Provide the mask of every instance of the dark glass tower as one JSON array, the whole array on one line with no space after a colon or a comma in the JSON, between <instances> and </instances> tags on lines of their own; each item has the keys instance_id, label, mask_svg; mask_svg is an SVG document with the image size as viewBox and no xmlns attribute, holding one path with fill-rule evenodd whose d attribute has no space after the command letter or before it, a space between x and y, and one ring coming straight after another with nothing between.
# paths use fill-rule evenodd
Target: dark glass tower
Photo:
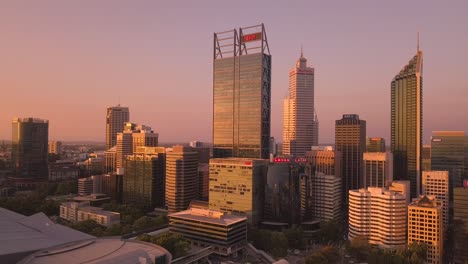
<instances>
[{"instance_id":1,"label":"dark glass tower","mask_svg":"<svg viewBox=\"0 0 468 264\"><path fill-rule=\"evenodd\" d=\"M48 126L49 128L48 120L33 118L15 118L12 123L12 152L13 176L16 180L23 181L31 180L35 181L48 180Z\"/></svg>"},{"instance_id":2,"label":"dark glass tower","mask_svg":"<svg viewBox=\"0 0 468 264\"><path fill-rule=\"evenodd\" d=\"M363 153L365 152L366 144L366 120L359 120L359 115L353 114L345 114L341 120L336 120L335 127L335 145L336 151L340 151L342 154L341 169L344 206L346 206L348 199L348 191L358 189L364 187L363 174Z\"/></svg>"},{"instance_id":3,"label":"dark glass tower","mask_svg":"<svg viewBox=\"0 0 468 264\"><path fill-rule=\"evenodd\" d=\"M262 25L242 28L214 34L213 95L213 156L217 158L234 157L257 158L269 158L271 87L271 58L264 26Z\"/></svg>"},{"instance_id":4,"label":"dark glass tower","mask_svg":"<svg viewBox=\"0 0 468 264\"><path fill-rule=\"evenodd\" d=\"M408 63L393 79L391 83L391 150L394 155L394 180L410 180L411 198L417 198L420 192L421 171L422 161L422 142L423 110L422 96L423 90L422 65L422 51L418 49L416 54Z\"/></svg>"}]
</instances>

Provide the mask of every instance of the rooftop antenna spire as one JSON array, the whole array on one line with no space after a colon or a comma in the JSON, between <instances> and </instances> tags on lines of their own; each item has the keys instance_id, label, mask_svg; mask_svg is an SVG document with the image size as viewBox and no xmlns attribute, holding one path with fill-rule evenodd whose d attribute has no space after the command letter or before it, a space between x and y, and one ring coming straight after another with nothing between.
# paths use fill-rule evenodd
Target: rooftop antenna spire
<instances>
[{"instance_id":1,"label":"rooftop antenna spire","mask_svg":"<svg viewBox=\"0 0 468 264\"><path fill-rule=\"evenodd\" d=\"M120 106L120 94L118 97L118 106Z\"/></svg>"},{"instance_id":2,"label":"rooftop antenna spire","mask_svg":"<svg viewBox=\"0 0 468 264\"><path fill-rule=\"evenodd\" d=\"M301 58L303 58L303 45L301 43Z\"/></svg>"},{"instance_id":3,"label":"rooftop antenna spire","mask_svg":"<svg viewBox=\"0 0 468 264\"><path fill-rule=\"evenodd\" d=\"M419 34L419 30L417 33L417 52L421 51L420 50L420 45Z\"/></svg>"}]
</instances>

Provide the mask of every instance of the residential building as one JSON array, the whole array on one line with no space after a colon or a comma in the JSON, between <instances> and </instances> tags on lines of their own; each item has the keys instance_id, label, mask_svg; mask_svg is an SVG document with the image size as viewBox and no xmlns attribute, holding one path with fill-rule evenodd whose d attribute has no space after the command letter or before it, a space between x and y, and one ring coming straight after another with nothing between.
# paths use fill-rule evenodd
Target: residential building
<instances>
[{"instance_id":1,"label":"residential building","mask_svg":"<svg viewBox=\"0 0 468 264\"><path fill-rule=\"evenodd\" d=\"M48 144L48 153L51 154L57 154L57 155L62 153L62 142L60 141L49 141Z\"/></svg>"},{"instance_id":2,"label":"residential building","mask_svg":"<svg viewBox=\"0 0 468 264\"><path fill-rule=\"evenodd\" d=\"M366 152L386 152L386 150L385 139L380 137L375 137L371 138L367 137L366 140Z\"/></svg>"},{"instance_id":3,"label":"residential building","mask_svg":"<svg viewBox=\"0 0 468 264\"><path fill-rule=\"evenodd\" d=\"M364 164L363 168L364 182L364 187L385 187L387 183L393 181L393 155L388 152L365 152L363 155L363 160Z\"/></svg>"},{"instance_id":4,"label":"residential building","mask_svg":"<svg viewBox=\"0 0 468 264\"><path fill-rule=\"evenodd\" d=\"M269 155L271 100L271 57L266 36L265 28L263 24L245 28L241 28L214 34L213 83L213 158L237 157L268 159Z\"/></svg>"},{"instance_id":5,"label":"residential building","mask_svg":"<svg viewBox=\"0 0 468 264\"><path fill-rule=\"evenodd\" d=\"M169 213L179 212L187 209L191 201L197 199L198 195L198 153L194 151L191 147L177 146L173 146L172 151L167 151L166 156L165 202Z\"/></svg>"},{"instance_id":6,"label":"residential building","mask_svg":"<svg viewBox=\"0 0 468 264\"><path fill-rule=\"evenodd\" d=\"M138 147L133 155L127 155L124 165L123 188L123 204L145 208L152 208L157 207L162 209L165 205L165 182L166 172L165 170L166 156L164 147Z\"/></svg>"},{"instance_id":7,"label":"residential building","mask_svg":"<svg viewBox=\"0 0 468 264\"><path fill-rule=\"evenodd\" d=\"M35 182L47 181L48 175L48 132L49 124L48 120L33 118L15 118L12 122L12 152L11 157L13 173L12 174L12 179L18 187L23 187L28 188L33 186Z\"/></svg>"},{"instance_id":8,"label":"residential building","mask_svg":"<svg viewBox=\"0 0 468 264\"><path fill-rule=\"evenodd\" d=\"M215 253L222 256L229 256L243 249L247 243L247 217L231 215L224 212L209 210L210 209L191 208L187 210L175 213L169 214L169 226L171 232L181 234L193 244L200 247L212 247Z\"/></svg>"},{"instance_id":9,"label":"residential building","mask_svg":"<svg viewBox=\"0 0 468 264\"><path fill-rule=\"evenodd\" d=\"M427 245L426 258L425 263L436 264L443 264L443 254L444 250L443 246L444 238L443 218L442 207L437 201L434 196L427 196L423 195L412 202L408 207L408 245L415 243L423 243Z\"/></svg>"},{"instance_id":10,"label":"residential building","mask_svg":"<svg viewBox=\"0 0 468 264\"><path fill-rule=\"evenodd\" d=\"M289 94L284 98L283 109L283 146L282 155L291 156L304 156L306 151L310 150L312 146L318 145L318 121L314 106L314 78L315 74L313 68L307 66L307 60L304 56L301 49L301 56L296 62L295 67L289 71Z\"/></svg>"},{"instance_id":11,"label":"residential building","mask_svg":"<svg viewBox=\"0 0 468 264\"><path fill-rule=\"evenodd\" d=\"M423 55L418 46L416 55L403 68L393 79L391 83L391 151L394 156L393 162L394 166L394 180L410 180L411 184L411 198L415 198L419 196L420 190L420 183L422 164L423 111L423 79L422 75Z\"/></svg>"},{"instance_id":12,"label":"residential building","mask_svg":"<svg viewBox=\"0 0 468 264\"><path fill-rule=\"evenodd\" d=\"M385 189L386 188L370 187L366 189L349 190L349 239L351 240L357 237L366 237L371 245L375 245L382 249L394 251L404 249L406 245L407 210L406 203L406 198L403 194Z\"/></svg>"},{"instance_id":13,"label":"residential building","mask_svg":"<svg viewBox=\"0 0 468 264\"><path fill-rule=\"evenodd\" d=\"M438 203L440 203L442 207L442 211L444 227L447 228L449 223L449 171L422 171L422 195L430 196L434 196L436 198Z\"/></svg>"},{"instance_id":14,"label":"residential building","mask_svg":"<svg viewBox=\"0 0 468 264\"><path fill-rule=\"evenodd\" d=\"M120 213L107 211L103 210L98 207L90 206L88 202L80 202L82 203L74 202L65 202L60 205L60 217L74 223L89 220L93 220L97 223L103 226L109 227L115 224L120 224Z\"/></svg>"},{"instance_id":15,"label":"residential building","mask_svg":"<svg viewBox=\"0 0 468 264\"><path fill-rule=\"evenodd\" d=\"M118 106L112 107L107 108L106 123L106 150L107 150L118 144L117 143L117 133L121 133L124 129L125 123L129 122L130 118L129 107L121 107L119 104Z\"/></svg>"},{"instance_id":16,"label":"residential building","mask_svg":"<svg viewBox=\"0 0 468 264\"><path fill-rule=\"evenodd\" d=\"M335 148L342 153L342 159L341 166L342 170L341 174L343 179L342 182L342 186L343 204L346 209L348 198L348 191L361 188L364 184L362 170L363 172L363 153L365 152L366 144L365 137L366 139L366 121L359 119L359 115L353 114L345 114L341 120L336 120L335 125Z\"/></svg>"},{"instance_id":17,"label":"residential building","mask_svg":"<svg viewBox=\"0 0 468 264\"><path fill-rule=\"evenodd\" d=\"M233 158L224 158L220 159L210 159L210 166L209 201L209 209L235 214L246 215L248 219L248 224L257 225L263 217L264 195L265 184L269 160L263 159Z\"/></svg>"}]
</instances>

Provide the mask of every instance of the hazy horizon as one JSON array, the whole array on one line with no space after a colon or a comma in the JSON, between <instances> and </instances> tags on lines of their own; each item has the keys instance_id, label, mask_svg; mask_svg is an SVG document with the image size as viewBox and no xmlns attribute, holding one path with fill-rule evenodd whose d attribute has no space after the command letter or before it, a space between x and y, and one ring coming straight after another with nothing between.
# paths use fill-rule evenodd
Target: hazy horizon
<instances>
[{"instance_id":1,"label":"hazy horizon","mask_svg":"<svg viewBox=\"0 0 468 264\"><path fill-rule=\"evenodd\" d=\"M321 144L334 142L334 122L344 114L355 113L367 122L367 137L385 137L388 146L390 142L390 81L416 53L416 35L419 30L423 55L423 105L424 143L428 142L431 132L437 130L468 130L468 77L465 72L468 59L468 16L464 13L468 8L468 1L454 1L449 4L436 1L397 1L378 3L371 1L324 3L317 1L296 2L285 5L265 1L252 3L245 1L245 7L232 7L216 1L207 1L180 4L176 1L169 3L154 1L131 1L67 2L56 0L27 3L15 1L0 4L0 30L3 35L2 40L0 72L1 101L0 106L0 139L11 140L11 121L13 117L37 117L49 120L49 140L104 142L106 107L119 104L130 107L130 121L151 126L159 135L159 142L212 141L212 77L213 33L264 22L272 58L272 134L279 143L282 136L282 100L288 89L288 74L299 56L301 44L309 65L315 68L315 102L320 123L319 140Z\"/></svg>"}]
</instances>

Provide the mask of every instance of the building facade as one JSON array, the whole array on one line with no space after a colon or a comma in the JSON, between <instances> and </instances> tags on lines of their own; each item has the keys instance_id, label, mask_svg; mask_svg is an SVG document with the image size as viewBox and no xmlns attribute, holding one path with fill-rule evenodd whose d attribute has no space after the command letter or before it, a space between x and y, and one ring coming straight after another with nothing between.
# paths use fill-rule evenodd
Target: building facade
<instances>
[{"instance_id":1,"label":"building facade","mask_svg":"<svg viewBox=\"0 0 468 264\"><path fill-rule=\"evenodd\" d=\"M375 137L371 138L367 137L366 140L366 152L386 152L386 150L385 139L380 137Z\"/></svg>"},{"instance_id":2,"label":"building facade","mask_svg":"<svg viewBox=\"0 0 468 264\"><path fill-rule=\"evenodd\" d=\"M441 204L442 208L443 219L444 227L448 228L449 220L449 171L422 171L422 195L430 196L434 196L437 200L437 202Z\"/></svg>"},{"instance_id":3,"label":"building facade","mask_svg":"<svg viewBox=\"0 0 468 264\"><path fill-rule=\"evenodd\" d=\"M158 134L153 131L149 126L131 123L132 122L126 122L123 132L117 133L116 164L116 168L123 168L125 159L127 155L131 155L135 152L138 147L154 147L158 146Z\"/></svg>"},{"instance_id":4,"label":"building facade","mask_svg":"<svg viewBox=\"0 0 468 264\"><path fill-rule=\"evenodd\" d=\"M302 50L301 55L294 68L289 71L289 95L285 97L283 105L283 146L282 155L291 156L304 156L306 152L310 150L312 146L318 145L318 121L314 106L314 68L307 67L307 59L303 57Z\"/></svg>"},{"instance_id":5,"label":"building facade","mask_svg":"<svg viewBox=\"0 0 468 264\"><path fill-rule=\"evenodd\" d=\"M431 139L431 170L448 171L450 179L450 191L454 187L458 187L462 186L464 178L465 160L465 136L464 131L433 131Z\"/></svg>"},{"instance_id":6,"label":"building facade","mask_svg":"<svg viewBox=\"0 0 468 264\"><path fill-rule=\"evenodd\" d=\"M172 151L166 152L166 175L165 194L166 206L169 213L173 213L185 210L188 208L191 201L197 199L198 195L198 153L194 151L191 147L173 146Z\"/></svg>"},{"instance_id":7,"label":"building facade","mask_svg":"<svg viewBox=\"0 0 468 264\"><path fill-rule=\"evenodd\" d=\"M348 200L348 191L358 189L363 186L362 172L363 160L363 153L365 152L366 144L366 121L359 119L359 115L353 114L347 114L342 116L343 118L335 121L335 146L336 150L341 152L342 156L341 166L342 170L341 174L343 178L342 185L343 190L342 191L344 205L346 205Z\"/></svg>"},{"instance_id":8,"label":"building facade","mask_svg":"<svg viewBox=\"0 0 468 264\"><path fill-rule=\"evenodd\" d=\"M103 210L98 207L90 206L88 202L76 203L78 202L65 202L60 205L60 217L74 223L89 220L93 220L97 223L104 226L108 227L116 224L120 224L120 213L107 211Z\"/></svg>"},{"instance_id":9,"label":"building facade","mask_svg":"<svg viewBox=\"0 0 468 264\"><path fill-rule=\"evenodd\" d=\"M229 213L233 214L246 215L248 219L249 224L256 225L260 222L263 217L264 193L265 184L269 160L260 159L236 158L224 158L222 159L210 159L209 206L210 209Z\"/></svg>"},{"instance_id":10,"label":"building facade","mask_svg":"<svg viewBox=\"0 0 468 264\"><path fill-rule=\"evenodd\" d=\"M381 249L394 251L400 249L405 249L406 243L407 212L406 203L406 196L400 193L387 190L385 188L369 187L368 189L349 190L349 239L351 240L359 236L367 238L370 244L380 247Z\"/></svg>"},{"instance_id":11,"label":"building facade","mask_svg":"<svg viewBox=\"0 0 468 264\"><path fill-rule=\"evenodd\" d=\"M267 159L269 155L271 99L271 58L264 26L261 25L218 33L214 33L213 98L213 156L217 158L234 157L257 158Z\"/></svg>"},{"instance_id":12,"label":"building facade","mask_svg":"<svg viewBox=\"0 0 468 264\"><path fill-rule=\"evenodd\" d=\"M78 194L82 196L84 196L89 195L93 193L94 185L92 177L85 177L87 178L82 178L78 179Z\"/></svg>"},{"instance_id":13,"label":"building facade","mask_svg":"<svg viewBox=\"0 0 468 264\"><path fill-rule=\"evenodd\" d=\"M465 187L454 187L454 200L453 204L454 214L454 237L455 235L454 244L455 248L454 261L456 264L460 263L464 264L464 261L468 259L468 252L466 249L466 245L468 245L468 180L466 180Z\"/></svg>"},{"instance_id":14,"label":"building facade","mask_svg":"<svg viewBox=\"0 0 468 264\"><path fill-rule=\"evenodd\" d=\"M13 172L13 179L19 183L21 182L27 184L27 182L40 181L46 181L48 177L48 134L49 124L48 120L33 118L15 118L12 122L12 152L11 156Z\"/></svg>"},{"instance_id":15,"label":"building facade","mask_svg":"<svg viewBox=\"0 0 468 264\"><path fill-rule=\"evenodd\" d=\"M239 216L229 215L226 213L207 209L193 208L189 208L191 209L175 213L169 215L169 228L171 232L181 234L193 244L197 246L204 247L211 246L215 253L222 256L229 256L244 248L247 242L247 218Z\"/></svg>"},{"instance_id":16,"label":"building facade","mask_svg":"<svg viewBox=\"0 0 468 264\"><path fill-rule=\"evenodd\" d=\"M393 79L391 83L391 151L394 156L394 174L396 180L410 180L411 184L411 198L415 198L419 196L420 190L420 183L422 163L422 154L423 102L423 86L422 67L423 63L422 54L418 47L417 53L409 62Z\"/></svg>"},{"instance_id":17,"label":"building facade","mask_svg":"<svg viewBox=\"0 0 468 264\"><path fill-rule=\"evenodd\" d=\"M425 144L423 145L422 156L422 170L425 171L425 170L427 171L432 170L431 165L431 145L429 144Z\"/></svg>"},{"instance_id":18,"label":"building facade","mask_svg":"<svg viewBox=\"0 0 468 264\"><path fill-rule=\"evenodd\" d=\"M425 263L436 264L443 264L443 245L444 239L443 235L444 231L443 225L442 208L437 202L436 198L432 196L422 196L414 200L408 207L408 245L415 243L425 243L427 246L426 259Z\"/></svg>"},{"instance_id":19,"label":"building facade","mask_svg":"<svg viewBox=\"0 0 468 264\"><path fill-rule=\"evenodd\" d=\"M130 118L129 107L121 107L119 104L118 106L112 107L107 108L106 123L106 150L109 149L117 144L117 134L123 131L126 122L129 122Z\"/></svg>"},{"instance_id":20,"label":"building facade","mask_svg":"<svg viewBox=\"0 0 468 264\"><path fill-rule=\"evenodd\" d=\"M338 177L342 177L342 169L341 165L342 159L342 153L338 151L334 150L333 146L313 146L311 151L306 152L307 166L310 175L312 173L320 172L326 175L334 175Z\"/></svg>"},{"instance_id":21,"label":"building facade","mask_svg":"<svg viewBox=\"0 0 468 264\"><path fill-rule=\"evenodd\" d=\"M124 205L125 204L136 206L144 208L152 208L157 207L162 209L165 205L165 147L138 147L135 153L126 157L124 166L123 187L123 192L122 196Z\"/></svg>"},{"instance_id":22,"label":"building facade","mask_svg":"<svg viewBox=\"0 0 468 264\"><path fill-rule=\"evenodd\" d=\"M341 193L342 189L341 183L343 178L335 175L327 175L320 172L316 172L312 177L312 209L313 217L320 220L325 221L334 221L339 224L342 216L341 212L342 210L342 203L341 205L342 197Z\"/></svg>"},{"instance_id":23,"label":"building facade","mask_svg":"<svg viewBox=\"0 0 468 264\"><path fill-rule=\"evenodd\" d=\"M388 152L365 152L363 155L363 163L364 187L386 187L389 182L393 181L393 155Z\"/></svg>"},{"instance_id":24,"label":"building facade","mask_svg":"<svg viewBox=\"0 0 468 264\"><path fill-rule=\"evenodd\" d=\"M62 150L62 142L60 141L49 141L48 144L48 153L51 154L61 154Z\"/></svg>"}]
</instances>

